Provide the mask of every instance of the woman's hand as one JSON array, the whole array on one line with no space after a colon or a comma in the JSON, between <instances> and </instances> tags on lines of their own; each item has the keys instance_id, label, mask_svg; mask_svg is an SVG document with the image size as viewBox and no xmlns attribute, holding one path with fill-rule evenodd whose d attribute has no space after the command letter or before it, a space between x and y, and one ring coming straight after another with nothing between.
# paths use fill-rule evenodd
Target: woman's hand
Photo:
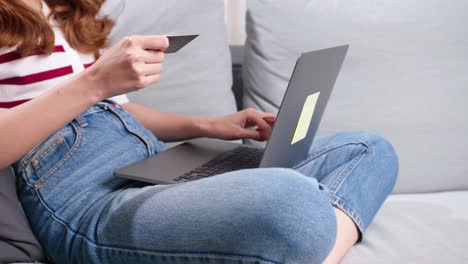
<instances>
[{"instance_id":1,"label":"woman's hand","mask_svg":"<svg viewBox=\"0 0 468 264\"><path fill-rule=\"evenodd\" d=\"M206 137L227 140L248 139L252 139L260 141L264 141L269 139L273 125L276 119L276 118L273 114L267 113L250 108L245 110L232 114L226 116L209 119L205 119L205 123L200 124L203 133ZM248 129L256 126L256 129Z\"/></svg>"},{"instance_id":2,"label":"woman's hand","mask_svg":"<svg viewBox=\"0 0 468 264\"><path fill-rule=\"evenodd\" d=\"M119 42L108 50L89 68L85 72L93 82L101 99L130 92L144 88L154 83L159 81L162 68L162 63L164 60L164 51L169 47L169 40L164 36L132 36L124 38Z\"/></svg>"}]
</instances>

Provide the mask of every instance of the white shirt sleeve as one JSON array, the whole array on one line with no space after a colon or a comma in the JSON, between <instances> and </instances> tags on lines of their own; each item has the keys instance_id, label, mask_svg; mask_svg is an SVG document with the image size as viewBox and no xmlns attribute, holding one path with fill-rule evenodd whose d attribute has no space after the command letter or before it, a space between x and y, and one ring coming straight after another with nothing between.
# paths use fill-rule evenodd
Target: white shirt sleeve
<instances>
[{"instance_id":1,"label":"white shirt sleeve","mask_svg":"<svg viewBox=\"0 0 468 264\"><path fill-rule=\"evenodd\" d=\"M108 99L113 101L117 103L122 105L129 102L129 101L128 97L124 94L122 95L120 95L108 98Z\"/></svg>"}]
</instances>

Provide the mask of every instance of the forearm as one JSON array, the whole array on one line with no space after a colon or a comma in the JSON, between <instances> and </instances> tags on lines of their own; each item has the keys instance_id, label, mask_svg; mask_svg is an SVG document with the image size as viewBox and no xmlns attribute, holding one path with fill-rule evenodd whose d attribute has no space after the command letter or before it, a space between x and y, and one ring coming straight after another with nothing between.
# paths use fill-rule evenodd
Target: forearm
<instances>
[{"instance_id":1,"label":"forearm","mask_svg":"<svg viewBox=\"0 0 468 264\"><path fill-rule=\"evenodd\" d=\"M148 129L153 132L153 134L161 140L166 142L181 141L187 140L195 138L208 136L206 129L210 121L210 118L205 118L174 114L162 112L157 110L133 103L128 103L124 105L126 110L136 117L139 122Z\"/></svg>"},{"instance_id":2,"label":"forearm","mask_svg":"<svg viewBox=\"0 0 468 264\"><path fill-rule=\"evenodd\" d=\"M0 160L0 168L5 168L28 152L35 146L57 131L68 123L85 110L100 100L100 96L96 90L93 90L93 80L89 79L87 75L83 74L79 74L39 97L21 105L0 113L0 147L1 151Z\"/></svg>"},{"instance_id":3,"label":"forearm","mask_svg":"<svg viewBox=\"0 0 468 264\"><path fill-rule=\"evenodd\" d=\"M0 113L0 168L6 167L21 157L38 144L57 131L91 106L105 98L130 92L147 87L160 79L160 74L165 51L170 44L166 36L132 36L123 39L104 53L93 65L83 72L67 80L59 86L35 99L21 105Z\"/></svg>"}]
</instances>

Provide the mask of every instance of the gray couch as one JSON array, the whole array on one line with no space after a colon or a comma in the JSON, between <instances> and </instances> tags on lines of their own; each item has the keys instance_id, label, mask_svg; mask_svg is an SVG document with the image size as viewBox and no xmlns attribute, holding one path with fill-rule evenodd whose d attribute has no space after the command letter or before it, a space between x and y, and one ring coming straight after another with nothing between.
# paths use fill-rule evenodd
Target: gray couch
<instances>
[{"instance_id":1,"label":"gray couch","mask_svg":"<svg viewBox=\"0 0 468 264\"><path fill-rule=\"evenodd\" d=\"M343 130L371 130L383 135L394 144L400 159L400 173L394 192L385 203L366 233L363 242L358 245L344 258L343 263L468 263L468 103L468 28L464 25L468 25L468 1L462 0L441 1L435 0L399 0L385 1L363 0L338 0L334 1L302 0L282 1L248 1L247 24L247 37L244 61L244 107L257 107L274 112L278 107L296 58L303 51L319 49L346 43L350 44L350 49L320 127L320 133L325 134Z\"/></svg>"},{"instance_id":2,"label":"gray couch","mask_svg":"<svg viewBox=\"0 0 468 264\"><path fill-rule=\"evenodd\" d=\"M104 10L118 22L111 38L115 41L129 34L178 34L199 33L200 37L176 54L168 55L162 80L154 86L129 95L131 100L166 111L206 116L223 115L244 107L254 107L273 112L277 110L296 59L301 52L350 43L351 48L320 127L320 135L345 130L372 130L388 138L395 146L400 158L400 174L394 192L385 203L366 233L362 242L354 247L342 263L468 263L468 142L467 105L468 91L468 29L467 0L442 1L436 0L387 1L353 0L322 1L314 0L279 1L248 0L246 47L228 47L223 2L219 0L194 1L190 0L164 1L126 1L108 1ZM24 260L40 259L36 255Z\"/></svg>"}]
</instances>

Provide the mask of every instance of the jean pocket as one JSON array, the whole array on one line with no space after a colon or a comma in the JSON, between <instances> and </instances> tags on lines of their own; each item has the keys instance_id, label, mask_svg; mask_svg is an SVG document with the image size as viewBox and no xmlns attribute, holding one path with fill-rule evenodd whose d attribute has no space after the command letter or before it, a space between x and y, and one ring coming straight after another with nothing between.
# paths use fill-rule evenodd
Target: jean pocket
<instances>
[{"instance_id":1,"label":"jean pocket","mask_svg":"<svg viewBox=\"0 0 468 264\"><path fill-rule=\"evenodd\" d=\"M74 151L78 147L80 140L80 135L79 127L72 123L70 123L41 143L35 150L27 162L25 173L24 177L27 182L37 188L53 173L63 167L72 156Z\"/></svg>"}]
</instances>

